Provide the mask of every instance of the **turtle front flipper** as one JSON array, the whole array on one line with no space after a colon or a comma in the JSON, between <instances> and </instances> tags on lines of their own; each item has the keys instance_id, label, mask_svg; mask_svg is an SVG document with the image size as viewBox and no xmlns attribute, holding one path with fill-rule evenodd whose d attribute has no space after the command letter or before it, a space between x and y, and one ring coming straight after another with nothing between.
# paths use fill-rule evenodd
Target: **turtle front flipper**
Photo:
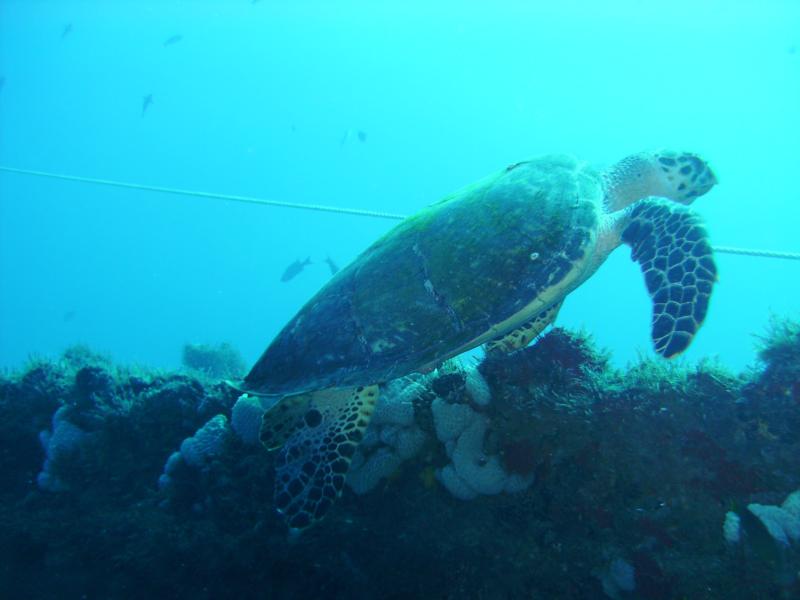
<instances>
[{"instance_id":1,"label":"turtle front flipper","mask_svg":"<svg viewBox=\"0 0 800 600\"><path fill-rule=\"evenodd\" d=\"M662 200L644 200L632 206L625 221L620 240L632 247L632 259L640 264L649 294L653 302L652 337L656 352L667 358L673 357L686 349L705 318L713 285L717 278L717 272L707 234L698 217L682 206Z\"/></svg>"},{"instance_id":2,"label":"turtle front flipper","mask_svg":"<svg viewBox=\"0 0 800 600\"><path fill-rule=\"evenodd\" d=\"M270 450L281 448L276 460L275 497L276 508L285 518L290 528L296 532L306 528L322 518L341 494L352 457L372 416L378 397L378 385L353 388L332 388L285 397L263 416L260 437L262 443Z\"/></svg>"},{"instance_id":3,"label":"turtle front flipper","mask_svg":"<svg viewBox=\"0 0 800 600\"><path fill-rule=\"evenodd\" d=\"M510 353L528 346L532 340L536 338L544 329L554 321L563 303L564 302L560 302L540 312L533 318L504 336L495 339L485 344L484 348L487 353L497 353L501 352Z\"/></svg>"}]
</instances>

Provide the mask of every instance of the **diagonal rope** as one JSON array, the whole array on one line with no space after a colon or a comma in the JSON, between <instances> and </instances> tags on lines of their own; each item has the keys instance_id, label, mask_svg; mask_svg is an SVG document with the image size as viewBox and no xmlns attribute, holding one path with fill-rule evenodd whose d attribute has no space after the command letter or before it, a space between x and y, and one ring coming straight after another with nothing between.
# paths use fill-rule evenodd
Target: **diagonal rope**
<instances>
[{"instance_id":1,"label":"diagonal rope","mask_svg":"<svg viewBox=\"0 0 800 600\"><path fill-rule=\"evenodd\" d=\"M218 199L236 202L326 212L400 220L406 216L383 212L313 204L293 203L243 196L213 193L131 183L101 179L67 175L1 166L0 171L68 181L85 183L137 190L213 199Z\"/></svg>"},{"instance_id":2,"label":"diagonal rope","mask_svg":"<svg viewBox=\"0 0 800 600\"><path fill-rule=\"evenodd\" d=\"M0 171L47 178L144 191L230 201L251 204L317 211L396 220L405 219L406 215L377 211L314 204L292 203L245 196L222 194L148 185L77 176L66 175L40 171L0 166ZM713 250L718 253L793 260L800 260L800 253L722 246L714 246Z\"/></svg>"},{"instance_id":3,"label":"diagonal rope","mask_svg":"<svg viewBox=\"0 0 800 600\"><path fill-rule=\"evenodd\" d=\"M795 260L800 260L800 253L785 252L777 251L744 248L723 246L714 246L713 250L718 253L725 253L739 255L762 257Z\"/></svg>"}]
</instances>

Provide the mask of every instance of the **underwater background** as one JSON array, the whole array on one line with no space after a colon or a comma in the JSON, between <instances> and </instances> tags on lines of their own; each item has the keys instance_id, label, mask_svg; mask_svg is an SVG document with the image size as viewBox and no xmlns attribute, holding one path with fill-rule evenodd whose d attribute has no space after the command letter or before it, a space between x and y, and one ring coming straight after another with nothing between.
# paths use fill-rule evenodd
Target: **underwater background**
<instances>
[{"instance_id":1,"label":"underwater background","mask_svg":"<svg viewBox=\"0 0 800 600\"><path fill-rule=\"evenodd\" d=\"M714 244L797 252L797 141L800 137L800 5L793 1L725 2L498 2L248 2L3 1L0 5L0 164L55 173L300 203L314 203L408 214L508 164L543 153L568 152L602 167L640 150L663 147L696 151L711 162L721 184L692 207L703 216ZM30 354L55 355L71 343L84 342L121 360L166 367L178 366L183 343L229 341L252 362L282 326L329 277L326 254L342 267L395 222L388 220L240 204L205 198L174 196L0 173L0 366L19 366ZM795 262L718 254L719 280L705 326L686 355L689 359L716 356L737 369L753 361L753 338L770 316L796 310L800 281ZM638 268L620 248L592 279L570 296L559 316L559 325L587 328L621 365L649 351L650 304ZM314 264L287 284L279 280L289 263L310 256Z\"/></svg>"},{"instance_id":2,"label":"underwater background","mask_svg":"<svg viewBox=\"0 0 800 600\"><path fill-rule=\"evenodd\" d=\"M794 1L414 2L230 0L137 2L0 0L0 598L642 598L800 598L800 261L717 252L718 278L704 325L682 358L666 361L655 355L650 338L651 305L639 267L624 246L567 299L554 327L529 347L507 356L474 355L382 386L378 408L351 463L344 492L324 519L298 537L277 512L282 451L267 452L259 441L260 418L271 405L224 382L241 378L282 327L327 280L397 222L390 219L242 203L209 196L239 196L407 215L511 163L551 152L568 152L603 169L635 151L664 148L697 152L711 164L720 184L693 204L716 246L800 253L797 175L800 170L800 3ZM171 195L135 188L136 184L200 192ZM24 174L13 169L77 177L72 180Z\"/></svg>"}]
</instances>

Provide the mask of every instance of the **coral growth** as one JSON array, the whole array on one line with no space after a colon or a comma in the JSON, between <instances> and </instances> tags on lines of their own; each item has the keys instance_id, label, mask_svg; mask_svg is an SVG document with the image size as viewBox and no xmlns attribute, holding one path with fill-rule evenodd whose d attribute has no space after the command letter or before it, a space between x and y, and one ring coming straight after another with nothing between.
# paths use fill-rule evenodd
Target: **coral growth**
<instances>
[{"instance_id":1,"label":"coral growth","mask_svg":"<svg viewBox=\"0 0 800 600\"><path fill-rule=\"evenodd\" d=\"M241 378L246 372L246 365L241 355L231 344L224 342L216 345L198 344L185 344L182 353L182 364L191 371L198 372L212 378L229 379Z\"/></svg>"},{"instance_id":2,"label":"coral growth","mask_svg":"<svg viewBox=\"0 0 800 600\"><path fill-rule=\"evenodd\" d=\"M344 494L322 522L292 544L273 507L274 459L257 441L260 417L269 403L245 396L201 372L176 374L121 367L80 347L56 361L34 360L22 371L0 380L0 588L7 597L175 597L220 598L253 597L622 598L800 598L798 526L800 478L800 407L795 396L800 366L795 324L773 328L757 367L738 376L709 361L691 365L643 359L625 371L614 370L586 337L556 328L532 347L467 368L452 360L427 375L414 375L383 386L381 401L353 462Z\"/></svg>"},{"instance_id":3,"label":"coral growth","mask_svg":"<svg viewBox=\"0 0 800 600\"><path fill-rule=\"evenodd\" d=\"M797 403L800 399L800 321L784 318L772 317L765 333L759 336L758 352L759 358L764 367L760 378L762 383L769 382L767 392L773 396L788 398Z\"/></svg>"}]
</instances>

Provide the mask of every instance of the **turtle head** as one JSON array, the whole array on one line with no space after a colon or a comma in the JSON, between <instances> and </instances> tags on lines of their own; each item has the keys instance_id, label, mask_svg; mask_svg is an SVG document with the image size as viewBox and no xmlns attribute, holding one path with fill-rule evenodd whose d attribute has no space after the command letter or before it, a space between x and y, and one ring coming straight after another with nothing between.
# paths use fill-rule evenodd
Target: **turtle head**
<instances>
[{"instance_id":1,"label":"turtle head","mask_svg":"<svg viewBox=\"0 0 800 600\"><path fill-rule=\"evenodd\" d=\"M609 211L619 210L640 199L650 196L665 197L681 204L690 204L698 197L709 191L718 182L708 163L694 153L661 150L653 152L644 152L632 155L620 161L603 174L606 206Z\"/></svg>"}]
</instances>

